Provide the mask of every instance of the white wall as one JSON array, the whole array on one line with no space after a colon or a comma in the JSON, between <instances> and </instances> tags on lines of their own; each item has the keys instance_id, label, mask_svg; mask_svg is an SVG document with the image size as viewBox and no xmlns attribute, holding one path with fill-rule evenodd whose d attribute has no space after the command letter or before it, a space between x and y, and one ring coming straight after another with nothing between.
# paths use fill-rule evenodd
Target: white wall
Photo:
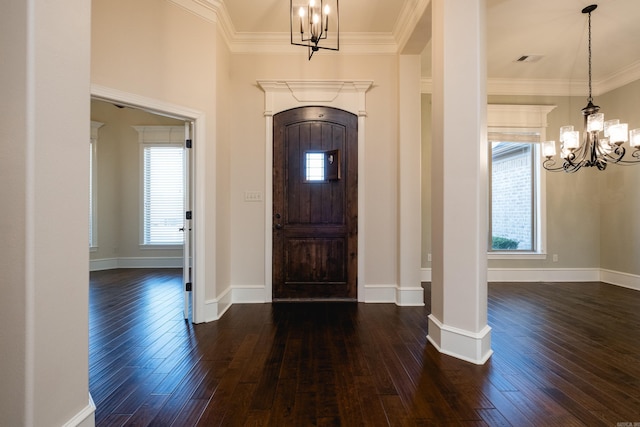
<instances>
[{"instance_id":1,"label":"white wall","mask_svg":"<svg viewBox=\"0 0 640 427\"><path fill-rule=\"evenodd\" d=\"M373 87L366 93L366 126L365 157L358 160L366 172L358 178L366 180L365 209L365 229L357 231L365 235L366 255L365 276L367 285L397 285L397 232L398 96L397 87L398 64L396 55L344 55L319 52L309 62L302 47L298 54L290 55L232 55L231 80L234 97L232 121L231 176L231 202L232 212L231 235L232 246L231 259L231 284L238 286L265 285L264 261L265 209L264 203L244 202L244 192L248 190L272 191L265 187L265 173L270 173L270 168L265 169L265 141L264 92L255 84L259 80L333 80L373 80Z\"/></svg>"},{"instance_id":2,"label":"white wall","mask_svg":"<svg viewBox=\"0 0 640 427\"><path fill-rule=\"evenodd\" d=\"M92 408L89 404L88 383L88 215L88 181L87 142L90 135L89 118L89 75L90 3L78 0L58 2L32 0L4 2L0 21L0 56L2 60L2 77L0 87L3 97L0 116L2 197L0 221L4 244L0 249L0 271L3 296L0 300L1 333L0 425L62 425L68 422L92 424Z\"/></svg>"}]
</instances>

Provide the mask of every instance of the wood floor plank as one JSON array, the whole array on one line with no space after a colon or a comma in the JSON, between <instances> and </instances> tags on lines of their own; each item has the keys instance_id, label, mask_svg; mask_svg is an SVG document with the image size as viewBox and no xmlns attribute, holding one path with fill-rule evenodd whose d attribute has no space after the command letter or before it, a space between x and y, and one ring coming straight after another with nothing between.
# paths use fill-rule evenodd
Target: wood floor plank
<instances>
[{"instance_id":1,"label":"wood floor plank","mask_svg":"<svg viewBox=\"0 0 640 427\"><path fill-rule=\"evenodd\" d=\"M425 307L399 307L389 304L327 303L233 304L219 321L194 326L182 319L181 271L177 269L153 270L133 269L93 272L90 281L90 391L97 406L95 426L227 426L368 425L413 426L536 426L540 425L597 426L640 421L640 343L635 332L640 329L640 292L599 283L493 283L489 285L488 317L492 332L493 357L481 367L439 353L427 340L430 306L430 284L425 284Z\"/></svg>"}]
</instances>

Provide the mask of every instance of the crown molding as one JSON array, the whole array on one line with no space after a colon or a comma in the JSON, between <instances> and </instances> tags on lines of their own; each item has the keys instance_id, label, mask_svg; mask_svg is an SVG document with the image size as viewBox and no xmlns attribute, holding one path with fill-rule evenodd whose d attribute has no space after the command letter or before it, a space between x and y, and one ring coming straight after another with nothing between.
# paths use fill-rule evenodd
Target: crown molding
<instances>
[{"instance_id":1,"label":"crown molding","mask_svg":"<svg viewBox=\"0 0 640 427\"><path fill-rule=\"evenodd\" d=\"M487 82L487 95L494 95L544 96L586 96L588 89L588 84L587 80L562 80L540 79L501 79L489 78ZM593 96L599 96L630 83L640 79L640 62L611 76L593 83ZM431 78L421 78L421 93L432 93L433 83Z\"/></svg>"},{"instance_id":2,"label":"crown molding","mask_svg":"<svg viewBox=\"0 0 640 427\"><path fill-rule=\"evenodd\" d=\"M431 0L417 0L413 2L408 1L404 3L394 27L393 32L398 46L403 47L406 45L424 13L431 2Z\"/></svg>"},{"instance_id":3,"label":"crown molding","mask_svg":"<svg viewBox=\"0 0 640 427\"><path fill-rule=\"evenodd\" d=\"M594 95L597 96L611 91L638 80L640 80L640 61L638 61L595 83Z\"/></svg>"},{"instance_id":4,"label":"crown molding","mask_svg":"<svg viewBox=\"0 0 640 427\"><path fill-rule=\"evenodd\" d=\"M166 0L170 3L182 8L207 21L214 23L219 24L218 28L227 46L230 46L234 37L236 31L227 9L223 1L219 0Z\"/></svg>"},{"instance_id":5,"label":"crown molding","mask_svg":"<svg viewBox=\"0 0 640 427\"><path fill-rule=\"evenodd\" d=\"M290 45L290 33L259 33L237 32L234 26L224 2L220 0L166 0L210 22L216 23L225 43L232 53L275 53L294 54L300 52L300 47ZM398 44L393 34L389 33L340 33L340 53L383 54L394 54L398 52Z\"/></svg>"},{"instance_id":6,"label":"crown molding","mask_svg":"<svg viewBox=\"0 0 640 427\"><path fill-rule=\"evenodd\" d=\"M290 33L237 33L232 36L228 47L232 53L251 54L299 54L301 50L301 46L291 45L290 40ZM398 52L398 47L392 35L385 33L341 33L340 38L340 51L332 54L394 54Z\"/></svg>"},{"instance_id":7,"label":"crown molding","mask_svg":"<svg viewBox=\"0 0 640 427\"><path fill-rule=\"evenodd\" d=\"M208 21L218 24L218 29L224 42L232 53L247 54L299 54L301 47L290 45L290 33L244 33L236 31L227 9L223 0L166 0ZM407 43L420 17L432 0L413 0L405 3L396 22L392 33L340 33L340 51L332 54L397 54L401 46ZM487 95L527 95L550 96L581 96L586 94L588 84L587 80L513 79L490 79L487 85ZM593 83L593 95L598 96L640 79L640 60L621 70ZM421 93L432 93L432 78L422 78L421 83Z\"/></svg>"},{"instance_id":8,"label":"crown molding","mask_svg":"<svg viewBox=\"0 0 640 427\"><path fill-rule=\"evenodd\" d=\"M514 95L561 96L576 96L584 94L587 83L586 81L545 80L541 79L497 79L489 78L487 82L487 95ZM421 78L421 93L432 93L433 87L433 83L432 78Z\"/></svg>"}]
</instances>

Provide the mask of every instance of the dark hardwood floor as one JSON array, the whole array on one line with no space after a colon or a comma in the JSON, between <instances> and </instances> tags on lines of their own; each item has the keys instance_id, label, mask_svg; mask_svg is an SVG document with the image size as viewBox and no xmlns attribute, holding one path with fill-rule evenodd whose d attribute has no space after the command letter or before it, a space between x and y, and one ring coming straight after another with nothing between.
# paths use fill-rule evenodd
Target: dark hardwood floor
<instances>
[{"instance_id":1,"label":"dark hardwood floor","mask_svg":"<svg viewBox=\"0 0 640 427\"><path fill-rule=\"evenodd\" d=\"M627 426L640 425L640 292L598 283L567 283L489 284L489 316L494 354L484 366L476 366L438 353L426 339L430 291L426 283L426 307L399 307L389 304L330 303L233 305L219 321L195 326L181 319L181 270L115 270L91 273L90 293L90 390L97 407L96 426L246 426L303 426L312 425L373 426L456 425L477 426Z\"/></svg>"}]
</instances>

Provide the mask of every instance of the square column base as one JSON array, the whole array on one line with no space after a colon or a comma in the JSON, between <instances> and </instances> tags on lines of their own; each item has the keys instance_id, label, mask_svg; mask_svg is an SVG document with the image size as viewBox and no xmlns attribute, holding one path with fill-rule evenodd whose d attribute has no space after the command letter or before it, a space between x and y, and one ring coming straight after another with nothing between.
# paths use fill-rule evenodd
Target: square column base
<instances>
[{"instance_id":1,"label":"square column base","mask_svg":"<svg viewBox=\"0 0 640 427\"><path fill-rule=\"evenodd\" d=\"M491 339L491 329L487 324L480 332L476 333L448 326L442 323L434 315L428 315L429 322L428 327L429 333L427 338L439 352L472 363L479 365L483 364L490 358L493 353L490 347Z\"/></svg>"}]
</instances>

